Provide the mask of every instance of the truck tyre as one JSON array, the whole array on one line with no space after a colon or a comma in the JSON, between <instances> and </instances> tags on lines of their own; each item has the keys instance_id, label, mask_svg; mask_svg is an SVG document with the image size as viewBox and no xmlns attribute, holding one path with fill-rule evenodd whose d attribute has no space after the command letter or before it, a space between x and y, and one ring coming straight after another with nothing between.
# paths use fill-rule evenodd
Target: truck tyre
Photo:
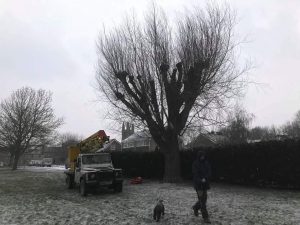
<instances>
[{"instance_id":1,"label":"truck tyre","mask_svg":"<svg viewBox=\"0 0 300 225\"><path fill-rule=\"evenodd\" d=\"M117 183L115 184L113 190L114 188L114 192L118 193L122 192L123 186L123 184L121 183Z\"/></svg>"},{"instance_id":2,"label":"truck tyre","mask_svg":"<svg viewBox=\"0 0 300 225\"><path fill-rule=\"evenodd\" d=\"M74 182L73 177L72 177L69 175L67 175L66 180L66 185L68 189L72 189L74 186Z\"/></svg>"},{"instance_id":3,"label":"truck tyre","mask_svg":"<svg viewBox=\"0 0 300 225\"><path fill-rule=\"evenodd\" d=\"M80 195L82 196L86 196L87 194L87 186L84 179L81 179L80 182Z\"/></svg>"}]
</instances>

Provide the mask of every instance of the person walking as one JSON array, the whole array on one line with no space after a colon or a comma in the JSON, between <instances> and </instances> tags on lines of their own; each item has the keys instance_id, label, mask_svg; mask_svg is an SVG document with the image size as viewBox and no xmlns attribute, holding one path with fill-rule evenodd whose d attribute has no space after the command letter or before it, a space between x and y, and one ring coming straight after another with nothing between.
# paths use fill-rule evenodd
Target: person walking
<instances>
[{"instance_id":1,"label":"person walking","mask_svg":"<svg viewBox=\"0 0 300 225\"><path fill-rule=\"evenodd\" d=\"M194 214L195 216L199 216L199 208L200 210L205 223L211 223L209 217L208 212L206 207L207 199L207 190L211 188L210 187L209 180L211 176L211 168L206 156L205 152L201 151L199 151L198 150L196 159L194 161L192 166L193 180L194 187L196 191L198 200L193 206L192 209L194 210Z\"/></svg>"}]
</instances>

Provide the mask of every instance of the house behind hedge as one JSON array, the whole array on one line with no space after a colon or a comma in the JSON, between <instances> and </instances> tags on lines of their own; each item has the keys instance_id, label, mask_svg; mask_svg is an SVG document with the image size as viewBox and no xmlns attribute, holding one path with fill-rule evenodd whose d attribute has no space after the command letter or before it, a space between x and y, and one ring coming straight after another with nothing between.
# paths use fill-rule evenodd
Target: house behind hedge
<instances>
[{"instance_id":1,"label":"house behind hedge","mask_svg":"<svg viewBox=\"0 0 300 225\"><path fill-rule=\"evenodd\" d=\"M148 152L155 151L157 147L156 143L155 142L149 132L150 131L145 130L137 132L136 132L132 134L128 137L121 141L122 149L122 151L133 151Z\"/></svg>"},{"instance_id":2,"label":"house behind hedge","mask_svg":"<svg viewBox=\"0 0 300 225\"><path fill-rule=\"evenodd\" d=\"M121 143L115 139L111 139L109 142L104 144L102 148L101 148L96 152L105 152L120 151L121 149Z\"/></svg>"},{"instance_id":3,"label":"house behind hedge","mask_svg":"<svg viewBox=\"0 0 300 225\"><path fill-rule=\"evenodd\" d=\"M218 132L212 132L208 133L201 133L193 140L184 147L187 149L189 149L203 147L214 147L222 145L226 143L228 143L228 139L222 134Z\"/></svg>"}]
</instances>

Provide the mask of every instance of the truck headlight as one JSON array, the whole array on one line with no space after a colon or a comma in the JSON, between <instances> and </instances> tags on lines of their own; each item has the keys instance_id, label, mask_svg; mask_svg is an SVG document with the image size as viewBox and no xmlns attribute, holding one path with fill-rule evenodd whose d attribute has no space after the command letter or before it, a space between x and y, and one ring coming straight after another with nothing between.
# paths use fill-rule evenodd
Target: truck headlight
<instances>
[{"instance_id":1,"label":"truck headlight","mask_svg":"<svg viewBox=\"0 0 300 225\"><path fill-rule=\"evenodd\" d=\"M122 175L122 171L115 171L115 176L117 177L121 177Z\"/></svg>"},{"instance_id":2,"label":"truck headlight","mask_svg":"<svg viewBox=\"0 0 300 225\"><path fill-rule=\"evenodd\" d=\"M93 180L96 179L96 174L94 173L92 173L88 175L89 180Z\"/></svg>"}]
</instances>

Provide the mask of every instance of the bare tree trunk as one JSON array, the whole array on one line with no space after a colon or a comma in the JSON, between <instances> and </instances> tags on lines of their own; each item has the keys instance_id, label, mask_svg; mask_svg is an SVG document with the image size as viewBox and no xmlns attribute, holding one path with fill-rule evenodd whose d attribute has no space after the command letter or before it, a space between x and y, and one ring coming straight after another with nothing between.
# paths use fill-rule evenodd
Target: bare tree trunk
<instances>
[{"instance_id":1,"label":"bare tree trunk","mask_svg":"<svg viewBox=\"0 0 300 225\"><path fill-rule=\"evenodd\" d=\"M13 163L14 156L11 152L9 158L8 166L11 167Z\"/></svg>"},{"instance_id":2,"label":"bare tree trunk","mask_svg":"<svg viewBox=\"0 0 300 225\"><path fill-rule=\"evenodd\" d=\"M169 145L169 151L165 151L164 154L165 159L164 178L164 182L172 183L176 183L182 181L181 176L181 172L180 167L181 169L180 160L180 156L178 143L175 141L170 141Z\"/></svg>"},{"instance_id":3,"label":"bare tree trunk","mask_svg":"<svg viewBox=\"0 0 300 225\"><path fill-rule=\"evenodd\" d=\"M20 157L20 153L18 152L16 152L13 158L12 170L16 170L18 165L18 162Z\"/></svg>"}]
</instances>

